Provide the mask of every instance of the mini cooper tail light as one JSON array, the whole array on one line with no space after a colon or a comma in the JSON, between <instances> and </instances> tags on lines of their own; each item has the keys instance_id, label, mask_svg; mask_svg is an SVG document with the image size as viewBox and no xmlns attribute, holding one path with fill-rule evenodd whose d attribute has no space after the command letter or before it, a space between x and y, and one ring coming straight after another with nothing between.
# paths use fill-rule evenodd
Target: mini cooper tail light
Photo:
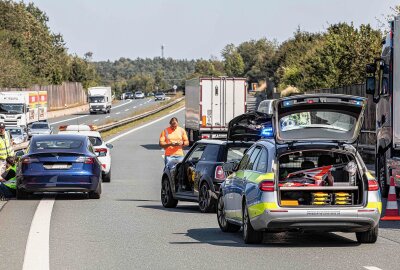
<instances>
[{"instance_id":1,"label":"mini cooper tail light","mask_svg":"<svg viewBox=\"0 0 400 270\"><path fill-rule=\"evenodd\" d=\"M222 167L223 166L217 166L215 170L215 179L218 180L225 180L225 173Z\"/></svg>"},{"instance_id":2,"label":"mini cooper tail light","mask_svg":"<svg viewBox=\"0 0 400 270\"><path fill-rule=\"evenodd\" d=\"M375 180L368 180L368 191L378 191L379 189L379 185L377 181Z\"/></svg>"},{"instance_id":3,"label":"mini cooper tail light","mask_svg":"<svg viewBox=\"0 0 400 270\"><path fill-rule=\"evenodd\" d=\"M270 192L271 192L275 191L275 185L274 181L264 181L259 184L259 188L261 191Z\"/></svg>"}]
</instances>

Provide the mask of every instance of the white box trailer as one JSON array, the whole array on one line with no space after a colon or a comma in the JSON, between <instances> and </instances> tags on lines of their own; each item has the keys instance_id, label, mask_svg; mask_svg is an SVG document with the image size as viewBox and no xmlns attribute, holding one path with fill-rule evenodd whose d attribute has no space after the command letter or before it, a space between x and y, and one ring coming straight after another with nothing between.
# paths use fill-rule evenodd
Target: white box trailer
<instances>
[{"instance_id":1,"label":"white box trailer","mask_svg":"<svg viewBox=\"0 0 400 270\"><path fill-rule=\"evenodd\" d=\"M400 115L399 111L400 105L400 16L396 16L393 21L389 23L390 27L386 37L382 44L382 51L381 58L377 58L374 63L367 65L367 73L366 90L367 94L371 94L376 105L376 147L375 165L376 176L380 185L383 198L388 195L390 183L392 176L397 187L400 188Z\"/></svg>"},{"instance_id":2,"label":"white box trailer","mask_svg":"<svg viewBox=\"0 0 400 270\"><path fill-rule=\"evenodd\" d=\"M0 92L0 122L2 122L7 126L16 126L27 127L31 123L38 121L43 121L47 120L47 91L8 91L4 92Z\"/></svg>"},{"instance_id":3,"label":"white box trailer","mask_svg":"<svg viewBox=\"0 0 400 270\"><path fill-rule=\"evenodd\" d=\"M202 138L213 138L226 136L228 124L233 118L246 112L246 106L247 86L245 78L231 78L227 77L209 78L197 78L186 81L185 90L185 101L186 105L185 126L189 136L189 140L192 142Z\"/></svg>"},{"instance_id":4,"label":"white box trailer","mask_svg":"<svg viewBox=\"0 0 400 270\"><path fill-rule=\"evenodd\" d=\"M111 87L107 87L99 86L101 87L96 87L88 88L89 111L92 115L92 113L102 112L105 113L109 113L111 112L112 102L112 92Z\"/></svg>"}]
</instances>

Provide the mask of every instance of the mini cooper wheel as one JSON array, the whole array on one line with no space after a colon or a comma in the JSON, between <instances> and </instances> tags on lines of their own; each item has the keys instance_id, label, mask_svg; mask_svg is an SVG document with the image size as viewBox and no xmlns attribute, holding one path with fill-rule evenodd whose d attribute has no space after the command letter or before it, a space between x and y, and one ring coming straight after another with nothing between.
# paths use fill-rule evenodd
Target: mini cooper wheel
<instances>
[{"instance_id":1,"label":"mini cooper wheel","mask_svg":"<svg viewBox=\"0 0 400 270\"><path fill-rule=\"evenodd\" d=\"M378 235L379 225L378 225L373 228L365 232L356 232L356 236L358 243L374 243L377 241Z\"/></svg>"},{"instance_id":2,"label":"mini cooper wheel","mask_svg":"<svg viewBox=\"0 0 400 270\"><path fill-rule=\"evenodd\" d=\"M230 223L226 220L224 205L223 198L221 194L218 198L217 209L217 218L220 229L224 232L236 232L240 230L241 226Z\"/></svg>"},{"instance_id":3,"label":"mini cooper wheel","mask_svg":"<svg viewBox=\"0 0 400 270\"><path fill-rule=\"evenodd\" d=\"M213 199L211 196L210 192L211 192L209 187L207 183L205 182L204 181L201 185L199 192L199 208L202 213L208 213L214 211L215 211L215 204Z\"/></svg>"},{"instance_id":4,"label":"mini cooper wheel","mask_svg":"<svg viewBox=\"0 0 400 270\"><path fill-rule=\"evenodd\" d=\"M161 199L162 205L166 208L174 208L177 206L178 202L178 200L174 199L172 193L172 192L169 181L168 179L164 178L162 182L161 195Z\"/></svg>"},{"instance_id":5,"label":"mini cooper wheel","mask_svg":"<svg viewBox=\"0 0 400 270\"><path fill-rule=\"evenodd\" d=\"M262 242L263 238L263 232L257 231L254 230L251 224L246 204L243 204L243 238L245 243L248 244L258 244Z\"/></svg>"}]
</instances>

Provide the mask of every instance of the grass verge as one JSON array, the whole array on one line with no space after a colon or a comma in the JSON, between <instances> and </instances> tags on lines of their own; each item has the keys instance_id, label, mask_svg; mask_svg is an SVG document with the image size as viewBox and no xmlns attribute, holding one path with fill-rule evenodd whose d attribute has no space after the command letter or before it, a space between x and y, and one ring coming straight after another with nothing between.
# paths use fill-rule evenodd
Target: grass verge
<instances>
[{"instance_id":1,"label":"grass verge","mask_svg":"<svg viewBox=\"0 0 400 270\"><path fill-rule=\"evenodd\" d=\"M151 121L157 119L161 117L169 114L185 106L185 100L183 100L178 103L157 113L138 120L127 124L108 131L102 132L101 132L103 139L105 139L124 131L131 129ZM147 107L145 111L149 111L152 110ZM157 104L156 108L160 106L160 104ZM134 113L137 114L141 114L138 112Z\"/></svg>"}]
</instances>

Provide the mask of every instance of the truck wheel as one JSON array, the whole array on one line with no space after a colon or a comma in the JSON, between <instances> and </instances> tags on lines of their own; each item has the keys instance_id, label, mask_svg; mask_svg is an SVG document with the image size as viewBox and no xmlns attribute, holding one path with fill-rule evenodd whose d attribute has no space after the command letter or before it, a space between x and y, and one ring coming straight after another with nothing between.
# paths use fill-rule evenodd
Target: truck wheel
<instances>
[{"instance_id":1,"label":"truck wheel","mask_svg":"<svg viewBox=\"0 0 400 270\"><path fill-rule=\"evenodd\" d=\"M383 155L379 155L377 159L377 169L376 173L380 187L382 196L383 198L387 198L390 186L387 183L387 179L386 160L384 153Z\"/></svg>"},{"instance_id":2,"label":"truck wheel","mask_svg":"<svg viewBox=\"0 0 400 270\"><path fill-rule=\"evenodd\" d=\"M365 232L356 232L356 236L358 243L374 243L377 241L378 235L379 225L377 225L377 226Z\"/></svg>"}]
</instances>

